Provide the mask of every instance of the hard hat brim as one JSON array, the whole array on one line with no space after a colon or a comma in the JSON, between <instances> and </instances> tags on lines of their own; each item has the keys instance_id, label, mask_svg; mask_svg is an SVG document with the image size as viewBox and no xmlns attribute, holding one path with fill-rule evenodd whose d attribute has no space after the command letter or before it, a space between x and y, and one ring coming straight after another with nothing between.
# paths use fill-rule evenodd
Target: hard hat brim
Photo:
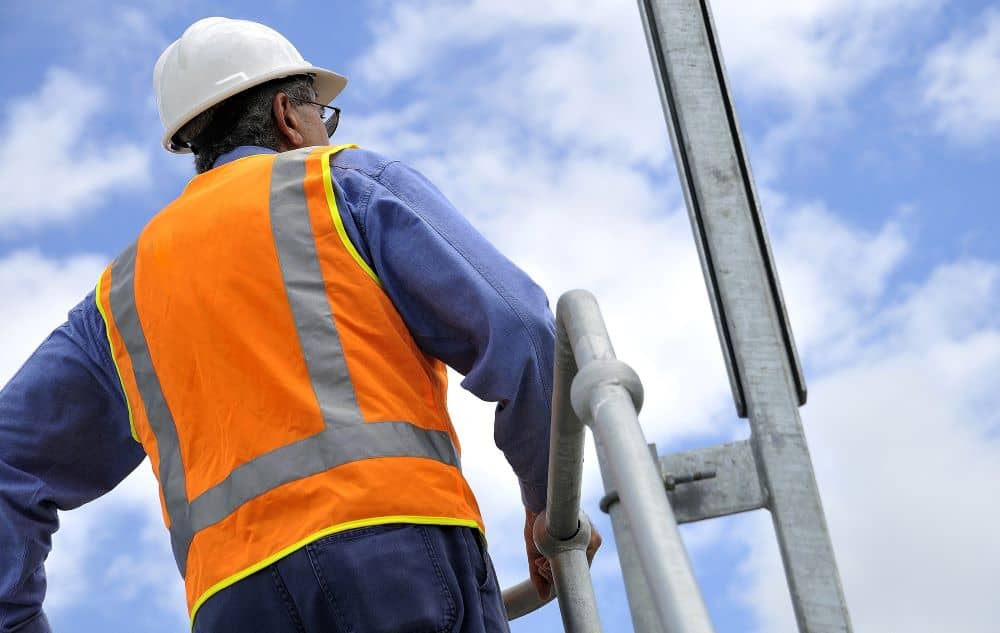
<instances>
[{"instance_id":1,"label":"hard hat brim","mask_svg":"<svg viewBox=\"0 0 1000 633\"><path fill-rule=\"evenodd\" d=\"M194 106L172 126L165 131L161 142L163 147L170 152L180 154L192 153L189 148L175 145L172 141L175 134L194 118L210 108L235 95L272 80L298 75L310 75L314 77L314 86L319 102L324 104L331 101L342 92L347 83L347 78L337 73L323 68L312 66L300 66L302 67L283 68L255 77L252 81L234 86L232 90L219 93L212 98Z\"/></svg>"}]
</instances>

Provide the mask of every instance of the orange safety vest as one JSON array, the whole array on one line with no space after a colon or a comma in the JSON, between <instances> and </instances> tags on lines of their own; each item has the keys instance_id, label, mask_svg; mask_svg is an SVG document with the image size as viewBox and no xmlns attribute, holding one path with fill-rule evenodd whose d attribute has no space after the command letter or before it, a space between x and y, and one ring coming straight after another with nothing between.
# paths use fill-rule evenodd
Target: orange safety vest
<instances>
[{"instance_id":1,"label":"orange safety vest","mask_svg":"<svg viewBox=\"0 0 1000 633\"><path fill-rule=\"evenodd\" d=\"M133 435L144 446L160 485L161 501L177 565L185 581L190 618L211 595L323 536L356 527L397 522L484 527L477 503L459 468L460 445L446 408L446 376L444 364L421 352L375 274L361 258L344 229L330 172L331 156L351 145L246 157L195 177L181 196L156 216L100 277L96 295L128 405Z\"/></svg>"}]
</instances>

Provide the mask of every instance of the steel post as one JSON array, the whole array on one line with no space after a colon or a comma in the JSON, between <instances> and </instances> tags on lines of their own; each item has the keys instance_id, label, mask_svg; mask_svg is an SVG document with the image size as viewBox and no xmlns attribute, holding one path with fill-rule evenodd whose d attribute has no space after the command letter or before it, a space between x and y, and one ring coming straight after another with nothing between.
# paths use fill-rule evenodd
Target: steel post
<instances>
[{"instance_id":1,"label":"steel post","mask_svg":"<svg viewBox=\"0 0 1000 633\"><path fill-rule=\"evenodd\" d=\"M794 344L727 81L707 0L639 0L678 166L738 412L750 419L750 446L775 527L799 629L811 633L846 632L852 629L798 409L807 396Z\"/></svg>"}]
</instances>

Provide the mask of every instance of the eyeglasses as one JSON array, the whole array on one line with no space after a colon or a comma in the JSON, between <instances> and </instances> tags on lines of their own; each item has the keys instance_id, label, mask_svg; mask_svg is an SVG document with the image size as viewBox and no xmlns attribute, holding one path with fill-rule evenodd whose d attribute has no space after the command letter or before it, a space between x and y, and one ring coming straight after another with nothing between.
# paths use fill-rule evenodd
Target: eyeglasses
<instances>
[{"instance_id":1,"label":"eyeglasses","mask_svg":"<svg viewBox=\"0 0 1000 633\"><path fill-rule=\"evenodd\" d=\"M288 97L292 100L302 104L310 104L320 107L320 116L323 121L328 137L333 135L339 124L341 109L335 106L326 105L313 101L292 97Z\"/></svg>"}]
</instances>

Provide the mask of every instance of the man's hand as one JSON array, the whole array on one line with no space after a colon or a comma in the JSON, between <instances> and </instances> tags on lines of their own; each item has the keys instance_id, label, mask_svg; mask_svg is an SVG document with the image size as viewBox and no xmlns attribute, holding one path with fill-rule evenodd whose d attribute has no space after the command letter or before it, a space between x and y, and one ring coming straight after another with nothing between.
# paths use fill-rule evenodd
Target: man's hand
<instances>
[{"instance_id":1,"label":"man's hand","mask_svg":"<svg viewBox=\"0 0 1000 633\"><path fill-rule=\"evenodd\" d=\"M533 527L538 514L525 509L525 521L524 534L529 570L530 579L538 594L541 599L548 599L551 595L553 581L550 563L538 550L533 540ZM602 542L601 536L595 527L591 524L591 537L586 550L588 563L591 563Z\"/></svg>"}]
</instances>

